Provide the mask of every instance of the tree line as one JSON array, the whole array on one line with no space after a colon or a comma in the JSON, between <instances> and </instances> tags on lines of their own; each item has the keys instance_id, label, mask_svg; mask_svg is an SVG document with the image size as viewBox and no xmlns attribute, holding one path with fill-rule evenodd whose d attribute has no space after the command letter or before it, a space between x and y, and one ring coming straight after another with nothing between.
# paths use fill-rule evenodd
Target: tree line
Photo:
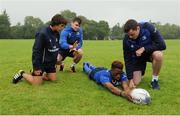
<instances>
[{"instance_id":1,"label":"tree line","mask_svg":"<svg viewBox=\"0 0 180 116\"><path fill-rule=\"evenodd\" d=\"M66 18L69 22L75 17L77 16L81 18L82 20L83 35L85 40L104 40L108 39L109 40L122 39L124 35L123 30L123 25L121 25L118 23L111 28L109 26L108 22L104 20L100 20L98 23L97 21L88 19L84 16L78 16L76 13L69 10L65 10L58 13L60 14ZM50 21L44 23L40 18L38 18L31 16L26 16L24 20L24 24L22 26L22 24L18 22L16 25L12 26L11 25L9 17L6 11L5 9L1 15L0 13L0 39L33 39L36 32L37 31L45 26L49 25L49 23ZM166 39L180 39L180 27L179 25L171 24L167 23L163 25L159 22L155 22L157 23L153 23L157 29L161 32L162 36Z\"/></svg>"}]
</instances>

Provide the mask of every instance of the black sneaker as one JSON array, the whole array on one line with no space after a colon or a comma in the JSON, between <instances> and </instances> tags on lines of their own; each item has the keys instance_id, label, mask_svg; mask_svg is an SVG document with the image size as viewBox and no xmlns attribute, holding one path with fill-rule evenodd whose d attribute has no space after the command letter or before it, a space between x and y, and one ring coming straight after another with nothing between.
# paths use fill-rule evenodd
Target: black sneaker
<instances>
[{"instance_id":1,"label":"black sneaker","mask_svg":"<svg viewBox=\"0 0 180 116\"><path fill-rule=\"evenodd\" d=\"M63 71L64 69L64 65L60 65L60 67L59 71Z\"/></svg>"},{"instance_id":2,"label":"black sneaker","mask_svg":"<svg viewBox=\"0 0 180 116\"><path fill-rule=\"evenodd\" d=\"M19 80L20 80L24 77L21 75L25 72L23 70L19 70L13 77L12 83L16 84L17 82L18 84Z\"/></svg>"},{"instance_id":3,"label":"black sneaker","mask_svg":"<svg viewBox=\"0 0 180 116\"><path fill-rule=\"evenodd\" d=\"M71 67L71 71L75 73L76 72L75 67L76 66L71 66L70 69Z\"/></svg>"},{"instance_id":4,"label":"black sneaker","mask_svg":"<svg viewBox=\"0 0 180 116\"><path fill-rule=\"evenodd\" d=\"M158 85L158 81L155 80L151 82L151 87L155 90L159 90L160 88L159 83Z\"/></svg>"}]
</instances>

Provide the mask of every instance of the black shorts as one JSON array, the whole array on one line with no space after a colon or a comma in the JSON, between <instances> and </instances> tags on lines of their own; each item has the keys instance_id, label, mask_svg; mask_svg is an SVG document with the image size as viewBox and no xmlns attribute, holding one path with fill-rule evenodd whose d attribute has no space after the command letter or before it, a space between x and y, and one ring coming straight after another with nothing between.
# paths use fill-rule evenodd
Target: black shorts
<instances>
[{"instance_id":1,"label":"black shorts","mask_svg":"<svg viewBox=\"0 0 180 116\"><path fill-rule=\"evenodd\" d=\"M32 76L42 76L44 72L49 73L56 73L56 71L55 64L43 64L42 69L39 69L43 71L38 75L37 75L33 72L37 70L35 69L33 69Z\"/></svg>"},{"instance_id":2,"label":"black shorts","mask_svg":"<svg viewBox=\"0 0 180 116\"><path fill-rule=\"evenodd\" d=\"M62 61L68 56L69 57L74 57L74 56L73 52L75 51L71 51L71 53L69 49L67 50L60 50L59 53L62 57L63 58Z\"/></svg>"},{"instance_id":3,"label":"black shorts","mask_svg":"<svg viewBox=\"0 0 180 116\"><path fill-rule=\"evenodd\" d=\"M136 71L142 71L142 75L146 74L145 73L146 67L146 63L148 62L152 62L152 54L146 54L136 60L133 64L133 70L132 68L133 72Z\"/></svg>"}]
</instances>

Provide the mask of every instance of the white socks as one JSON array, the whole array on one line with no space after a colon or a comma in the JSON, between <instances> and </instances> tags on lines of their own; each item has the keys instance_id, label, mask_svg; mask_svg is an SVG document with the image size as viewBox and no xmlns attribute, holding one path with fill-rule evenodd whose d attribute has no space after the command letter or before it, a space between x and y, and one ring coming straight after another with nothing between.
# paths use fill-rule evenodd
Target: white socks
<instances>
[{"instance_id":1,"label":"white socks","mask_svg":"<svg viewBox=\"0 0 180 116\"><path fill-rule=\"evenodd\" d=\"M158 76L156 76L152 75L152 81L156 80L157 82L158 80Z\"/></svg>"},{"instance_id":2,"label":"white socks","mask_svg":"<svg viewBox=\"0 0 180 116\"><path fill-rule=\"evenodd\" d=\"M75 68L76 64L76 63L73 62L71 66L72 68L74 66Z\"/></svg>"}]
</instances>

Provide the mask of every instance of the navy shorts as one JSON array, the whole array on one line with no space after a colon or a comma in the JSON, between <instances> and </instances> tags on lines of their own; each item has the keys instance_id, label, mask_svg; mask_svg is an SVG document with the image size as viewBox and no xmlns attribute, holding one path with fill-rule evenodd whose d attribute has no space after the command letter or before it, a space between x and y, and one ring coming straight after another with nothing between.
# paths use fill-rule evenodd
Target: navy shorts
<instances>
[{"instance_id":1,"label":"navy shorts","mask_svg":"<svg viewBox=\"0 0 180 116\"><path fill-rule=\"evenodd\" d=\"M73 52L75 51L71 51L71 53L69 49L67 50L60 50L59 53L62 57L63 59L62 60L63 62L65 58L68 57L74 57L74 56Z\"/></svg>"},{"instance_id":2,"label":"navy shorts","mask_svg":"<svg viewBox=\"0 0 180 116\"><path fill-rule=\"evenodd\" d=\"M47 64L43 64L42 69L39 69L43 71L38 75L37 75L33 72L37 70L35 69L33 69L32 76L42 76L44 72L49 73L56 73L56 71L55 64L49 64L51 63Z\"/></svg>"},{"instance_id":3,"label":"navy shorts","mask_svg":"<svg viewBox=\"0 0 180 116\"><path fill-rule=\"evenodd\" d=\"M152 62L152 54L145 54L133 63L133 72L136 71L142 71L142 75L146 74L145 73L146 67L146 63L148 62Z\"/></svg>"}]
</instances>

